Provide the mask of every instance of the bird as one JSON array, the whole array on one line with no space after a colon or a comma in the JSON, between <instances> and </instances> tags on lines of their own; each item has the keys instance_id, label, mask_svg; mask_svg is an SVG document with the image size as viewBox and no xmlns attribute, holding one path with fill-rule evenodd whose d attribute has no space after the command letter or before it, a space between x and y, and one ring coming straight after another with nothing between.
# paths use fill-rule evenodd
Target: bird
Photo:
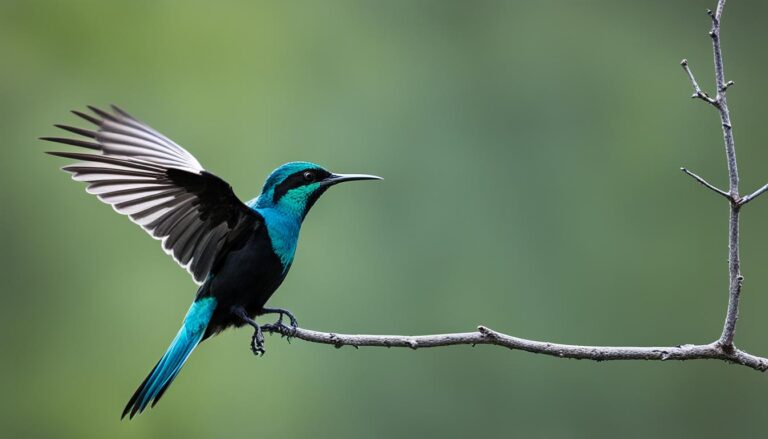
<instances>
[{"instance_id":1,"label":"bird","mask_svg":"<svg viewBox=\"0 0 768 439\"><path fill-rule=\"evenodd\" d=\"M71 112L93 125L92 130L59 124L53 126L80 137L40 137L41 140L79 147L78 152L46 151L51 155L77 161L62 167L73 179L87 184L86 190L140 226L150 235L161 242L165 252L190 273L198 288L195 298L171 344L125 406L121 418L132 418L160 400L198 344L228 328L248 325L254 329L250 347L256 356L265 354L263 329L282 324L285 316L294 331L298 324L295 316L286 309L266 307L267 302L283 281L292 265L302 224L309 210L327 189L342 182L382 179L374 175L333 173L314 163L300 161L283 164L269 174L258 197L246 202L241 201L227 182L204 168L192 154L156 130L113 104L108 111L88 105L89 112ZM275 325L260 325L253 319L264 314L278 314Z\"/></svg>"}]
</instances>

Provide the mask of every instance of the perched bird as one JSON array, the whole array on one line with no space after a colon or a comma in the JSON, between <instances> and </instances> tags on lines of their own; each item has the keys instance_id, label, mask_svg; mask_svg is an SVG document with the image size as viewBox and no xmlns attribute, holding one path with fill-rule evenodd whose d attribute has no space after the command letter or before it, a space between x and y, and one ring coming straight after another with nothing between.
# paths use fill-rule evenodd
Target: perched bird
<instances>
[{"instance_id":1,"label":"perched bird","mask_svg":"<svg viewBox=\"0 0 768 439\"><path fill-rule=\"evenodd\" d=\"M54 126L86 138L44 137L40 139L89 149L94 153L72 152L48 152L53 155L79 161L61 168L72 174L73 179L87 183L87 191L129 218L161 242L164 250L191 274L199 289L179 331L164 354L130 399L121 415L131 418L151 404L155 405L170 385L193 350L200 342L231 326L249 325L255 329L250 346L256 355L265 353L262 329L253 318L265 314L279 314L277 324L281 326L285 315L294 329L298 323L288 310L265 307L266 302L283 281L293 262L301 225L310 208L329 187L347 181L381 179L377 176L357 174L334 174L313 163L293 162L280 166L269 175L259 196L245 204L239 200L228 183L204 169L188 151L147 125L113 105L111 112L88 106L93 115L77 111L72 112L96 126L95 131L60 124Z\"/></svg>"}]
</instances>

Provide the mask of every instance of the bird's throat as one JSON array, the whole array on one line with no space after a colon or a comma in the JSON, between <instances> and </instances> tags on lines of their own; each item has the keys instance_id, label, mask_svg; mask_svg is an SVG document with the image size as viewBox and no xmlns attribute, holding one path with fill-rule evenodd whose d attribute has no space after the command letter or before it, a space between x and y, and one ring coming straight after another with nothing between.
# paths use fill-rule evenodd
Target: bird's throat
<instances>
[{"instance_id":1,"label":"bird's throat","mask_svg":"<svg viewBox=\"0 0 768 439\"><path fill-rule=\"evenodd\" d=\"M284 271L289 268L294 258L302 220L301 216L292 212L287 212L278 208L256 208L257 212L263 216L272 247L274 252L280 260Z\"/></svg>"}]
</instances>

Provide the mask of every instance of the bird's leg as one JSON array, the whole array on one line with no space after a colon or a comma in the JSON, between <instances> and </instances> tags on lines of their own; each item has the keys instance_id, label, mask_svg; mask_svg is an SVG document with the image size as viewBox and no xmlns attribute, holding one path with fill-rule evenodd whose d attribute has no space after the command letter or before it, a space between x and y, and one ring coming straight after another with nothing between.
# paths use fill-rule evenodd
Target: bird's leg
<instances>
[{"instance_id":1,"label":"bird's leg","mask_svg":"<svg viewBox=\"0 0 768 439\"><path fill-rule=\"evenodd\" d=\"M277 308L262 308L262 314L279 314L279 318L275 325L279 326L283 326L283 320L284 316L287 316L290 322L291 329L295 331L298 326L298 322L294 315L289 311L285 309Z\"/></svg>"},{"instance_id":2,"label":"bird's leg","mask_svg":"<svg viewBox=\"0 0 768 439\"><path fill-rule=\"evenodd\" d=\"M235 315L243 320L247 324L253 327L255 331L251 341L251 348L253 353L258 356L263 356L265 354L264 343L264 337L261 326L256 321L249 317L247 313L243 307L235 307L231 310Z\"/></svg>"}]
</instances>

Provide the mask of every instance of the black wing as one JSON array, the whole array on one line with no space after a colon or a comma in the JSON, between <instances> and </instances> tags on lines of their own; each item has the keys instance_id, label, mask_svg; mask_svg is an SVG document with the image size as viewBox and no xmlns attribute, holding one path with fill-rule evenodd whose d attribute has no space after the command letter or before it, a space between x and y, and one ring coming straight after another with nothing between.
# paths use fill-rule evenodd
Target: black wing
<instances>
[{"instance_id":1,"label":"black wing","mask_svg":"<svg viewBox=\"0 0 768 439\"><path fill-rule=\"evenodd\" d=\"M73 174L73 180L87 182L87 190L146 230L151 236L162 241L163 248L200 283L204 282L222 250L240 234L261 224L261 218L237 198L229 184L215 175L204 170L198 161L186 150L158 132L114 106L112 114L90 106L95 116L76 111L72 112L96 125L96 131L61 125L56 126L67 131L83 136L89 140L49 137L41 139L90 149L101 153L48 152L53 155L74 159L80 161L61 168Z\"/></svg>"}]
</instances>

